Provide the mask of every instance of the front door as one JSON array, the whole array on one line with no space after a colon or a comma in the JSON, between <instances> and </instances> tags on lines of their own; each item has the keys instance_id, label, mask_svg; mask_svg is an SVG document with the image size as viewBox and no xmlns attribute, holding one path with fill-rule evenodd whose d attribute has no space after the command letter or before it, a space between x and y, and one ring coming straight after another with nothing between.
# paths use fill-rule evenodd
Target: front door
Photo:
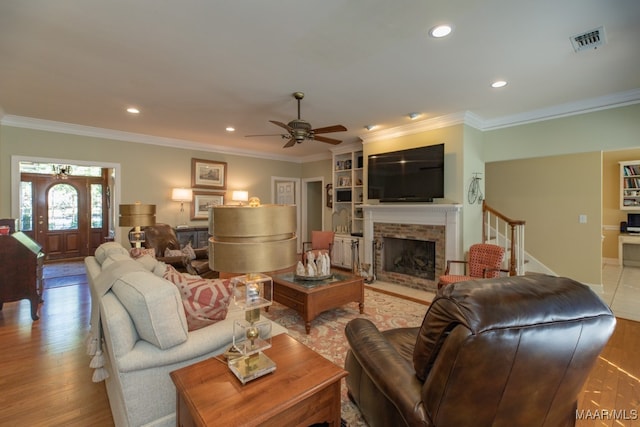
<instances>
[{"instance_id":1,"label":"front door","mask_svg":"<svg viewBox=\"0 0 640 427\"><path fill-rule=\"evenodd\" d=\"M102 177L71 176L64 180L56 179L48 175L22 174L22 183L29 183L32 190L33 211L30 228L24 231L41 244L48 260L84 257L92 254L107 234L107 225L106 216L104 186Z\"/></svg>"}]
</instances>

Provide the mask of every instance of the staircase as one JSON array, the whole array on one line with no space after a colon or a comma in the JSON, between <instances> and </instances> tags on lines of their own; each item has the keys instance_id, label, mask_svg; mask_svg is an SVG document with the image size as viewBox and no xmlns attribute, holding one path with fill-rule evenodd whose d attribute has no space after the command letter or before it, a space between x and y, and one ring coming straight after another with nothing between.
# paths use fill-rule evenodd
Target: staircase
<instances>
[{"instance_id":1,"label":"staircase","mask_svg":"<svg viewBox=\"0 0 640 427\"><path fill-rule=\"evenodd\" d=\"M507 265L505 267L509 272L509 276L520 275L525 275L525 253L524 249L525 231L525 221L511 219L487 205L484 200L482 209L483 215L482 242L486 243L490 243L504 247L507 258Z\"/></svg>"}]
</instances>

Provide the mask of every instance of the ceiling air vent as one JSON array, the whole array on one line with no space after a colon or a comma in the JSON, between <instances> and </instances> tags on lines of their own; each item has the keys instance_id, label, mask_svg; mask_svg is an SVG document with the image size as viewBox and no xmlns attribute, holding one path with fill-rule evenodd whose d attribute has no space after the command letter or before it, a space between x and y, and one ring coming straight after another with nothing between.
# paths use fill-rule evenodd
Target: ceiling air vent
<instances>
[{"instance_id":1,"label":"ceiling air vent","mask_svg":"<svg viewBox=\"0 0 640 427\"><path fill-rule=\"evenodd\" d=\"M603 25L597 28L584 33L572 36L570 39L575 52L579 52L585 50L592 49L596 49L606 43L605 35Z\"/></svg>"}]
</instances>

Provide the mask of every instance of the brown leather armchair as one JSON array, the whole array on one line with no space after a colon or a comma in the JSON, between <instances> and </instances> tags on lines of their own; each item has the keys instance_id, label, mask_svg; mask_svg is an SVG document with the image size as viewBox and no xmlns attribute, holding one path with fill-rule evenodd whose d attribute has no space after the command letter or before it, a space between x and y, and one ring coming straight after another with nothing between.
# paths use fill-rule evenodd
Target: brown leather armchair
<instances>
[{"instance_id":1,"label":"brown leather armchair","mask_svg":"<svg viewBox=\"0 0 640 427\"><path fill-rule=\"evenodd\" d=\"M345 365L349 373L346 382L350 398L357 404L369 426L435 426L439 427L492 426L533 426L556 427L575 425L577 397L597 358L614 330L615 319L608 307L586 286L567 278L537 275L507 277L455 283L444 287L429 307L421 327L393 329L381 333L368 319L358 318L348 323L345 332L351 348L346 357Z\"/></svg>"},{"instance_id":2,"label":"brown leather armchair","mask_svg":"<svg viewBox=\"0 0 640 427\"><path fill-rule=\"evenodd\" d=\"M173 266L179 271L208 278L216 276L214 272L210 270L209 266L207 248L199 248L194 250L196 258L192 260L185 255L171 256L165 256L166 249L177 250L181 249L178 239L174 230L169 224L157 223L155 225L143 227L143 231L145 231L145 241L142 245L146 248L154 248L157 259Z\"/></svg>"}]
</instances>

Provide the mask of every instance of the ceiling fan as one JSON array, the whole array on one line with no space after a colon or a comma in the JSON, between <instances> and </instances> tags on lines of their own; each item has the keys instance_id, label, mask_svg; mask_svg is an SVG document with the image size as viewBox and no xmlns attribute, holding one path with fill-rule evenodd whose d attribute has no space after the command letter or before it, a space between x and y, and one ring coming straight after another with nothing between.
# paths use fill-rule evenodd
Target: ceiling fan
<instances>
[{"instance_id":1,"label":"ceiling fan","mask_svg":"<svg viewBox=\"0 0 640 427\"><path fill-rule=\"evenodd\" d=\"M313 129L310 123L300 118L300 102L304 97L304 93L300 92L296 92L292 94L298 103L298 118L291 121L287 124L273 120L268 120L272 123L286 130L289 133L283 134L253 135L246 135L247 137L264 136L280 136L284 139L289 139L283 148L291 147L306 140L315 140L335 145L339 144L343 141L318 135L316 134L347 131L346 127L342 125L336 125Z\"/></svg>"}]
</instances>

